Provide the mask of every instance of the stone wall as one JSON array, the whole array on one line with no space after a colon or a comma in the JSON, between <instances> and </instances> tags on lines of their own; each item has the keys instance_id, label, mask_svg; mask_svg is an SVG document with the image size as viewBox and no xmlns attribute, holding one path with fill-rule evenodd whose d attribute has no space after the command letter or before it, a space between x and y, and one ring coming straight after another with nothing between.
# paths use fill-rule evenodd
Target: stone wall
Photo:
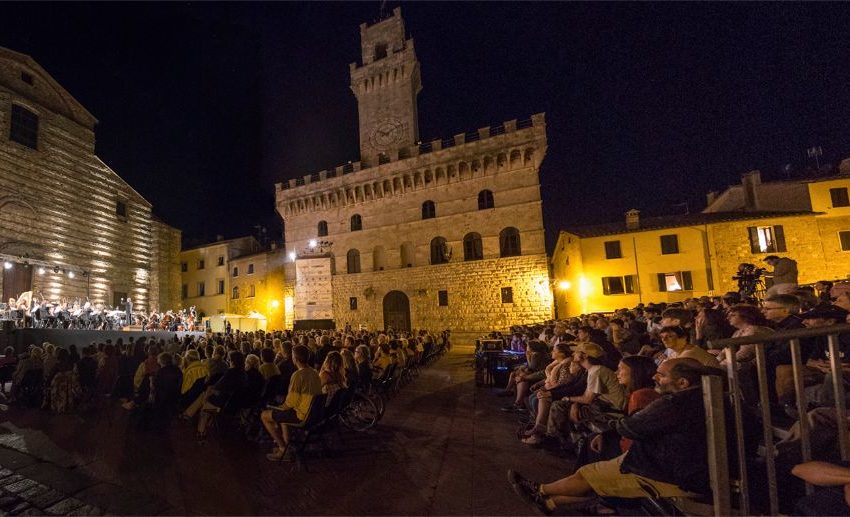
<instances>
[{"instance_id":1,"label":"stone wall","mask_svg":"<svg viewBox=\"0 0 850 517\"><path fill-rule=\"evenodd\" d=\"M371 329L383 329L383 298L389 292L395 290L404 292L410 300L411 327L435 330L449 329L458 333L480 333L507 328L513 325L539 322L551 318L552 298L546 254L475 261L347 275L333 276L334 312L338 328L350 323L355 328L362 324ZM501 292L502 287L511 287L513 291L513 303L502 303ZM447 290L448 306L439 306L438 294L440 290ZM357 297L357 310L350 310L350 297Z\"/></svg>"},{"instance_id":2,"label":"stone wall","mask_svg":"<svg viewBox=\"0 0 850 517\"><path fill-rule=\"evenodd\" d=\"M181 292L180 253L182 232L158 220L154 219L152 224L153 232L154 251L152 255L151 269L152 273L150 298L151 302L151 310L161 312L178 309L181 303Z\"/></svg>"},{"instance_id":3,"label":"stone wall","mask_svg":"<svg viewBox=\"0 0 850 517\"><path fill-rule=\"evenodd\" d=\"M148 310L150 301L153 246L151 205L94 154L94 118L29 57L0 48L0 213L0 253L14 257L15 267L45 265L43 274L33 267L33 290L52 300L88 298L94 303L112 304L114 298L124 293L132 297L137 310ZM18 105L38 115L38 143L34 149L10 140L11 111L13 105ZM126 205L126 215L118 214L118 202ZM22 80L22 73L31 75L32 85Z\"/></svg>"}]
</instances>

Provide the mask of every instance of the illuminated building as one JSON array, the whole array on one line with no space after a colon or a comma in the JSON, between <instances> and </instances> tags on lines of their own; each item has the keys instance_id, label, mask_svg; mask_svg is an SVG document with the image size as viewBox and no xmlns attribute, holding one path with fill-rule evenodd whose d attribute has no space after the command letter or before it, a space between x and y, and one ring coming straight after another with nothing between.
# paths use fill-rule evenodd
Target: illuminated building
<instances>
[{"instance_id":1,"label":"illuminated building","mask_svg":"<svg viewBox=\"0 0 850 517\"><path fill-rule=\"evenodd\" d=\"M116 306L123 298L132 297L136 310L158 309L176 300L177 278L173 273L179 248L180 232L153 217L151 205L95 154L95 118L30 57L0 47L0 257L13 265L3 270L2 287L4 301L30 290L51 300L89 301Z\"/></svg>"},{"instance_id":2,"label":"illuminated building","mask_svg":"<svg viewBox=\"0 0 850 517\"><path fill-rule=\"evenodd\" d=\"M742 175L742 184L730 187L720 194L709 193L707 209L701 213L642 219L637 211L630 211L623 222L567 228L561 232L552 258L556 305L559 317L634 307L640 303L680 301L692 297L737 291L737 282L732 279L742 262L770 268L762 261L767 255L789 256L798 262L800 284L848 278L850 274L850 176L842 175L820 178L762 183L760 173L755 171Z\"/></svg>"},{"instance_id":3,"label":"illuminated building","mask_svg":"<svg viewBox=\"0 0 850 517\"><path fill-rule=\"evenodd\" d=\"M215 242L182 250L179 256L179 268L181 280L181 298L184 309L194 305L199 317L211 316L228 312L228 305L232 296L232 281L247 276L247 267L243 268L240 264L231 264L232 260L240 256L254 254L260 251L261 245L252 235L228 240L221 238Z\"/></svg>"},{"instance_id":4,"label":"illuminated building","mask_svg":"<svg viewBox=\"0 0 850 517\"><path fill-rule=\"evenodd\" d=\"M276 185L277 211L284 220L286 249L293 259L287 266L286 284L293 287L293 320L334 320L337 326L446 329L475 334L516 324L536 322L551 317L552 297L545 251L538 171L547 149L545 117L539 113L524 121L513 120L447 138L419 142L417 95L421 88L420 69L412 39L407 38L399 8L390 17L373 25L361 24L361 63L350 64L350 87L358 102L361 160ZM312 250L312 241L326 242L321 254Z\"/></svg>"}]
</instances>

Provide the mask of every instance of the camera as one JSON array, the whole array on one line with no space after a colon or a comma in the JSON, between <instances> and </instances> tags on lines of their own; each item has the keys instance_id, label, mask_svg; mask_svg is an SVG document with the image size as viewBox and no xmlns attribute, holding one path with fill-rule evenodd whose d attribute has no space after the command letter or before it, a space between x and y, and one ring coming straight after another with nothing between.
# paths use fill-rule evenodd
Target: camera
<instances>
[{"instance_id":1,"label":"camera","mask_svg":"<svg viewBox=\"0 0 850 517\"><path fill-rule=\"evenodd\" d=\"M742 296L752 297L762 282L761 279L766 271L766 268L757 268L754 264L746 263L741 263L738 267L738 274L731 279L736 280L738 284L739 292Z\"/></svg>"}]
</instances>

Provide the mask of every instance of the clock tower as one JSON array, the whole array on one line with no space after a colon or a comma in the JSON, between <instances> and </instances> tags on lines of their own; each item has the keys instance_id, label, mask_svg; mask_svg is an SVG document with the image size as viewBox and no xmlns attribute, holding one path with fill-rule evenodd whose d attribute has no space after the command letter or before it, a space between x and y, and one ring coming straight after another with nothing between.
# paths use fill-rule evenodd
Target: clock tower
<instances>
[{"instance_id":1,"label":"clock tower","mask_svg":"<svg viewBox=\"0 0 850 517\"><path fill-rule=\"evenodd\" d=\"M361 160L371 166L378 165L382 156L388 158L396 154L400 148L415 144L419 141L418 126L417 95L421 89L420 70L414 49L413 39L406 39L401 11L398 7L393 10L392 16L370 26L364 23L360 25L362 64L350 63L351 88L358 100L359 128Z\"/></svg>"}]
</instances>

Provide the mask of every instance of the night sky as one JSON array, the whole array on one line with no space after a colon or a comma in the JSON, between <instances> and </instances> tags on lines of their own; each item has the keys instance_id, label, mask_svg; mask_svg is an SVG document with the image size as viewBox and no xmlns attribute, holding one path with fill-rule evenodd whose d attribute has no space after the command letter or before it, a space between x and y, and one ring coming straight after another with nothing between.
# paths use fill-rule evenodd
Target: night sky
<instances>
[{"instance_id":1,"label":"night sky","mask_svg":"<svg viewBox=\"0 0 850 517\"><path fill-rule=\"evenodd\" d=\"M758 167L766 180L803 176L809 163L805 148L820 144L825 162L835 163L850 153L850 4L664 3L439 3L401 3L408 33L414 37L424 85L419 100L421 140L426 141L541 112L547 113L549 148L541 173L547 240L551 248L560 227L616 220L630 207L649 215L683 213L687 201L692 212L704 207L705 192L738 182L741 173ZM349 89L348 63L360 59L359 24L378 20L380 3L1 4L0 45L32 56L98 119L97 154L154 205L155 214L183 230L185 245L253 233L256 223L281 232L273 201L274 183L359 159L356 100Z\"/></svg>"}]
</instances>

